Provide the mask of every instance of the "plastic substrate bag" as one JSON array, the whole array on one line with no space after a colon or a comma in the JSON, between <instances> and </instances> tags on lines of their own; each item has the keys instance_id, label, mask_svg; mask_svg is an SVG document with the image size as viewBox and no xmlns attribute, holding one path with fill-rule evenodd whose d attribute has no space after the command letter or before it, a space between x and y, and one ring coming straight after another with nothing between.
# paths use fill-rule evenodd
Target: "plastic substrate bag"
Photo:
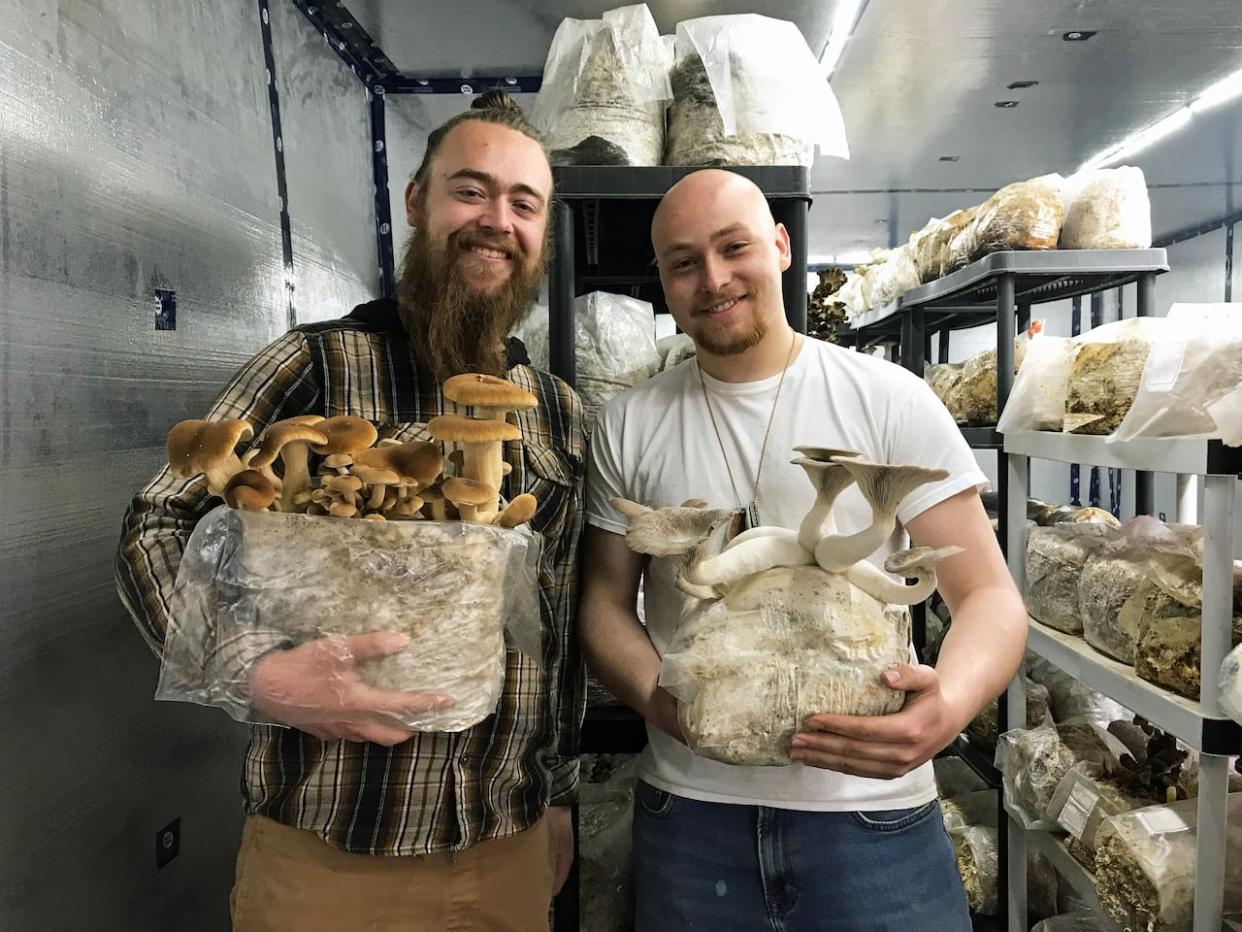
<instances>
[{"instance_id":1,"label":"plastic substrate bag","mask_svg":"<svg viewBox=\"0 0 1242 932\"><path fill-rule=\"evenodd\" d=\"M1152 239L1150 203L1142 169L1125 165L1119 168L1098 170L1074 177L1071 182L1077 189L1068 209L1060 236L1059 249L1145 249L1151 246Z\"/></svg>"},{"instance_id":2,"label":"plastic substrate bag","mask_svg":"<svg viewBox=\"0 0 1242 932\"><path fill-rule=\"evenodd\" d=\"M346 635L393 631L411 637L403 651L359 664L363 682L374 688L450 696L451 707L393 717L409 728L431 731L462 731L486 717L497 705L505 668L506 642L538 664L541 657L541 624L537 584L538 538L526 532L460 522L412 521L351 521L297 514L240 511L221 506L207 514L194 529L182 559L174 589L157 698L218 706L240 721L255 721L246 686L250 665L268 650L329 638L340 660L349 660Z\"/></svg>"},{"instance_id":3,"label":"plastic substrate bag","mask_svg":"<svg viewBox=\"0 0 1242 932\"><path fill-rule=\"evenodd\" d=\"M1167 328L1152 346L1132 405L1111 439L1121 441L1142 438L1219 438L1232 447L1242 445L1242 318L1236 304L1177 304L1170 309Z\"/></svg>"},{"instance_id":4,"label":"plastic substrate bag","mask_svg":"<svg viewBox=\"0 0 1242 932\"><path fill-rule=\"evenodd\" d=\"M997 426L998 431L1002 433L1035 430L1058 431L1062 429L1073 351L1072 339L1039 334L1031 339Z\"/></svg>"}]
</instances>

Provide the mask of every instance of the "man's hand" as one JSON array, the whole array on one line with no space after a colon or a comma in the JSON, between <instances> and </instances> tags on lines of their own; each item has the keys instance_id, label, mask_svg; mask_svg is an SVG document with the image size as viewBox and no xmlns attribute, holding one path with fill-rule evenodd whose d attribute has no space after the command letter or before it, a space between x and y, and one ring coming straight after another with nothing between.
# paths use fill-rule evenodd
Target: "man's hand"
<instances>
[{"instance_id":1,"label":"man's hand","mask_svg":"<svg viewBox=\"0 0 1242 932\"><path fill-rule=\"evenodd\" d=\"M554 806L549 807L546 812L550 825L554 876L552 892L555 897L562 888L569 874L574 858L574 839L571 807L565 806Z\"/></svg>"},{"instance_id":2,"label":"man's hand","mask_svg":"<svg viewBox=\"0 0 1242 932\"><path fill-rule=\"evenodd\" d=\"M815 715L808 719L805 730L793 736L791 758L807 765L863 777L893 779L905 775L932 758L955 738L965 723L963 716L942 694L940 680L935 669L925 665L904 665L885 672L881 680L890 688L908 691L901 712L884 716Z\"/></svg>"},{"instance_id":3,"label":"man's hand","mask_svg":"<svg viewBox=\"0 0 1242 932\"><path fill-rule=\"evenodd\" d=\"M648 721L670 736L684 744L688 743L681 725L679 716L678 701L670 692L662 687L657 686L650 700Z\"/></svg>"},{"instance_id":4,"label":"man's hand","mask_svg":"<svg viewBox=\"0 0 1242 932\"><path fill-rule=\"evenodd\" d=\"M401 723L424 713L449 706L453 701L447 696L407 691L380 690L367 685L359 675L359 663L398 652L408 644L408 636L393 631L316 639L289 650L271 652L252 665L248 675L251 705L269 720L288 725L322 739L339 739L392 746L409 739L416 732Z\"/></svg>"}]
</instances>

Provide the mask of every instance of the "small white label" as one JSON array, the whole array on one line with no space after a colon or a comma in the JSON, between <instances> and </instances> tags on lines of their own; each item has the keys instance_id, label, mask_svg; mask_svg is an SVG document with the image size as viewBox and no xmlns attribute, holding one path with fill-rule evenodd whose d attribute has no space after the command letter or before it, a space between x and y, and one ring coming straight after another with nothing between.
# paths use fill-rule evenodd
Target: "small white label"
<instances>
[{"instance_id":1,"label":"small white label","mask_svg":"<svg viewBox=\"0 0 1242 932\"><path fill-rule=\"evenodd\" d=\"M1057 820L1076 840L1081 840L1089 817L1099 798L1098 794L1087 785L1079 783L1071 791Z\"/></svg>"},{"instance_id":2,"label":"small white label","mask_svg":"<svg viewBox=\"0 0 1242 932\"><path fill-rule=\"evenodd\" d=\"M1143 376L1143 382L1146 388L1153 391L1166 392L1172 389L1182 369L1186 345L1184 339L1165 344L1158 344L1152 348Z\"/></svg>"},{"instance_id":3,"label":"small white label","mask_svg":"<svg viewBox=\"0 0 1242 932\"><path fill-rule=\"evenodd\" d=\"M1191 826L1176 812L1170 809L1158 808L1149 811L1136 814L1136 818L1154 835L1170 834L1190 830Z\"/></svg>"}]
</instances>

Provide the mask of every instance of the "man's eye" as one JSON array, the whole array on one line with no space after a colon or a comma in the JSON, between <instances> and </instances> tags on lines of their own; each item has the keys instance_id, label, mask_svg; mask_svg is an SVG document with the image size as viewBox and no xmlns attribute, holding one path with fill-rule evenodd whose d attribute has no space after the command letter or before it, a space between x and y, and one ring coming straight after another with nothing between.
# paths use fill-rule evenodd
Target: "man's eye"
<instances>
[{"instance_id":1,"label":"man's eye","mask_svg":"<svg viewBox=\"0 0 1242 932\"><path fill-rule=\"evenodd\" d=\"M726 249L726 253L735 253L744 250L748 244L744 242L731 243Z\"/></svg>"},{"instance_id":2,"label":"man's eye","mask_svg":"<svg viewBox=\"0 0 1242 932\"><path fill-rule=\"evenodd\" d=\"M458 196L465 198L480 198L483 196L481 192L475 189L459 189Z\"/></svg>"},{"instance_id":3,"label":"man's eye","mask_svg":"<svg viewBox=\"0 0 1242 932\"><path fill-rule=\"evenodd\" d=\"M514 207L517 210L524 213L535 213L535 206L529 202L521 201L515 203Z\"/></svg>"}]
</instances>

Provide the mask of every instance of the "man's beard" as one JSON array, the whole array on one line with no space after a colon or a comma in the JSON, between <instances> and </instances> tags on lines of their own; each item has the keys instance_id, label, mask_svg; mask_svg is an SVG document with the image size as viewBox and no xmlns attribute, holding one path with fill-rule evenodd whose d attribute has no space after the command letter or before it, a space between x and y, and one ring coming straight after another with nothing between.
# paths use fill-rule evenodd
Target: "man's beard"
<instances>
[{"instance_id":1,"label":"man's beard","mask_svg":"<svg viewBox=\"0 0 1242 932\"><path fill-rule=\"evenodd\" d=\"M516 242L497 244L472 231L459 231L449 236L442 250L437 250L425 234L426 224L422 223L409 241L403 255L397 283L397 298L400 316L419 361L440 378L467 372L478 372L503 377L508 370L506 339L514 327L529 314L545 271L544 249L539 260L532 262ZM510 252L512 268L506 281L486 292L470 287L462 273L458 259L471 245L496 246Z\"/></svg>"},{"instance_id":2,"label":"man's beard","mask_svg":"<svg viewBox=\"0 0 1242 932\"><path fill-rule=\"evenodd\" d=\"M729 356L741 354L759 344L766 335L768 330L767 325L752 308L752 320L739 332L733 332L732 328L718 328L709 320L705 321L692 336L698 347L714 356ZM749 296L753 305L754 295Z\"/></svg>"}]
</instances>

